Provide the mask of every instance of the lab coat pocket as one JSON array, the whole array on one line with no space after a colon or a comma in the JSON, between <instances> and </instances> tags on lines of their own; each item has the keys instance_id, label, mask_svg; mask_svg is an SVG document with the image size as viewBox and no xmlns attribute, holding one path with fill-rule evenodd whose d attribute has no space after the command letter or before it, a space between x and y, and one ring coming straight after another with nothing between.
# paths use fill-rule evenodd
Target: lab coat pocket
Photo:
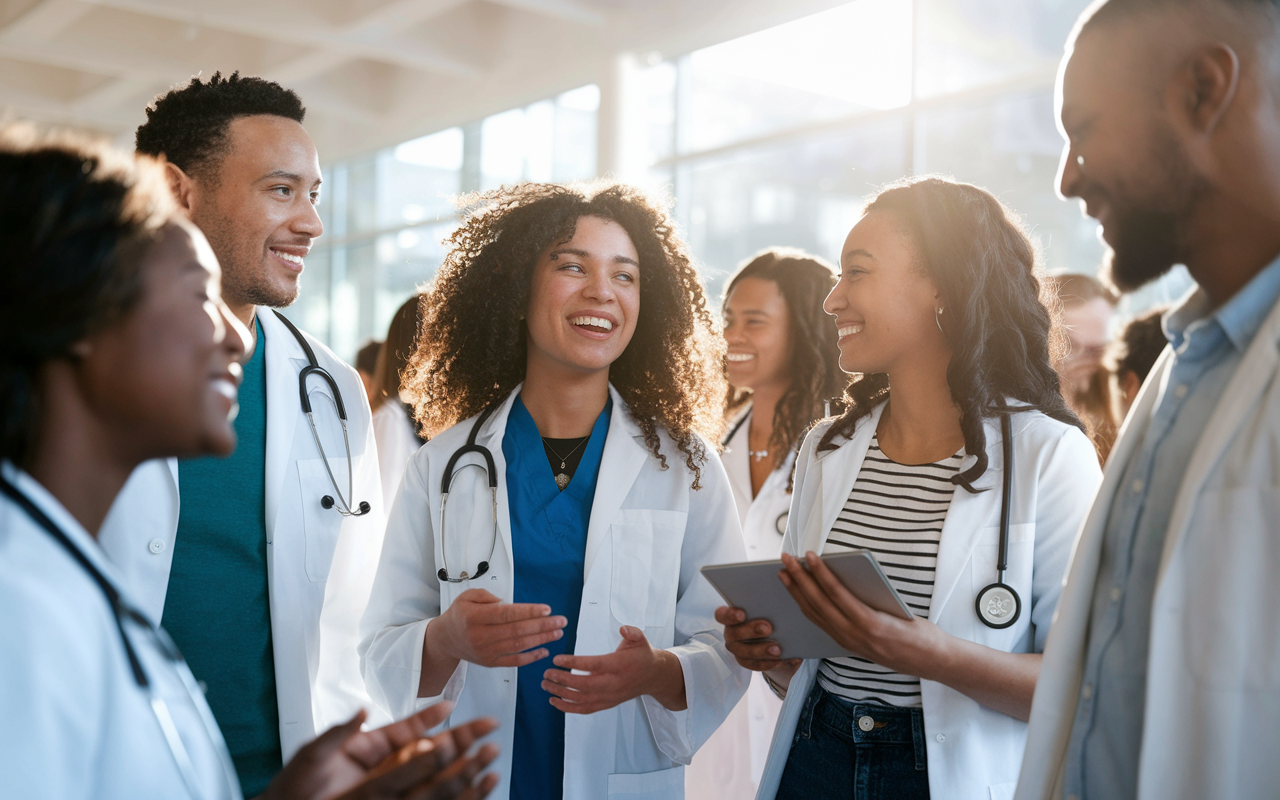
<instances>
[{"instance_id":1,"label":"lab coat pocket","mask_svg":"<svg viewBox=\"0 0 1280 800\"><path fill-rule=\"evenodd\" d=\"M981 531L971 559L970 595L967 601L973 625L974 641L1003 651L1012 651L1029 623L1031 611L1035 529L1035 523L1010 524L1008 559L1004 582L1018 593L1022 605L1018 620L1008 629L992 629L981 623L974 608L974 602L983 589L996 581L1000 531L999 526L986 527Z\"/></svg>"},{"instance_id":2,"label":"lab coat pocket","mask_svg":"<svg viewBox=\"0 0 1280 800\"><path fill-rule=\"evenodd\" d=\"M1199 684L1230 690L1270 690L1280 686L1280 628L1273 619L1280 606L1280 583L1275 572L1280 565L1280 540L1274 523L1280 516L1280 490L1269 487L1247 487L1203 492L1197 500L1185 541L1180 573L1183 586L1164 586L1158 593L1153 615L1167 614L1171 603L1158 595L1182 594L1179 604L1187 664Z\"/></svg>"},{"instance_id":3,"label":"lab coat pocket","mask_svg":"<svg viewBox=\"0 0 1280 800\"><path fill-rule=\"evenodd\" d=\"M657 800L667 798L683 796L684 790L684 776L685 768L682 766L669 769L645 773L625 774L609 774L607 788L608 798L631 798Z\"/></svg>"},{"instance_id":4,"label":"lab coat pocket","mask_svg":"<svg viewBox=\"0 0 1280 800\"><path fill-rule=\"evenodd\" d=\"M612 552L612 586L610 604L613 616L621 624L642 627L662 627L673 623L679 583L680 552L688 513L668 510L629 509L619 512L618 521L610 525Z\"/></svg>"},{"instance_id":5,"label":"lab coat pocket","mask_svg":"<svg viewBox=\"0 0 1280 800\"><path fill-rule=\"evenodd\" d=\"M322 496L334 494L332 482L322 459L301 459L297 463L301 497L302 518L305 546L305 568L308 579L313 582L326 582L329 575L341 528L343 518L336 508L325 509L321 504Z\"/></svg>"}]
</instances>

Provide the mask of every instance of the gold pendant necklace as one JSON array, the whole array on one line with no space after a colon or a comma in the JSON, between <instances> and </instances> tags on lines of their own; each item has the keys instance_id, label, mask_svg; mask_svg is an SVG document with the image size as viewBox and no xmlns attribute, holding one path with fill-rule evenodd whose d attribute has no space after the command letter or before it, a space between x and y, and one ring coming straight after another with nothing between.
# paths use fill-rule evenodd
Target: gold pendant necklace
<instances>
[{"instance_id":1,"label":"gold pendant necklace","mask_svg":"<svg viewBox=\"0 0 1280 800\"><path fill-rule=\"evenodd\" d=\"M568 458L572 456L580 448L584 446L590 437L583 438L570 452L562 456L550 445L546 437L542 437L543 444L554 455L560 460L560 471L554 477L555 482L560 490L564 490L570 482L571 478L567 473L567 468L566 463Z\"/></svg>"}]
</instances>

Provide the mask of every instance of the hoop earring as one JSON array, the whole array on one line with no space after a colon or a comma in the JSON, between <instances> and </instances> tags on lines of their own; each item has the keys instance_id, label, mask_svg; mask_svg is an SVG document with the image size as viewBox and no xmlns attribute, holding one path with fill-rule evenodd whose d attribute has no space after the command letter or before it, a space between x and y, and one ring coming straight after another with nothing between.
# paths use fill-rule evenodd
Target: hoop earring
<instances>
[{"instance_id":1,"label":"hoop earring","mask_svg":"<svg viewBox=\"0 0 1280 800\"><path fill-rule=\"evenodd\" d=\"M940 332L945 336L945 332L942 327L940 321L940 316L943 314L944 310L943 308L938 308L935 312L935 322Z\"/></svg>"}]
</instances>

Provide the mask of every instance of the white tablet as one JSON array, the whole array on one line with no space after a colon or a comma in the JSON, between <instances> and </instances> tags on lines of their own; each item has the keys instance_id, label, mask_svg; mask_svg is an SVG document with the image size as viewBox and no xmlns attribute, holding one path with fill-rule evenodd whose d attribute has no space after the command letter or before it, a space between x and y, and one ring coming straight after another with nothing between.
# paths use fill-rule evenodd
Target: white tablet
<instances>
[{"instance_id":1,"label":"white tablet","mask_svg":"<svg viewBox=\"0 0 1280 800\"><path fill-rule=\"evenodd\" d=\"M744 609L748 619L768 619L774 628L770 639L777 641L782 651L781 658L828 658L852 655L806 617L779 578L778 573L784 568L779 560L707 566L700 570L729 605ZM913 614L886 577L872 554L865 550L850 550L821 556L823 561L851 593L872 608L909 620Z\"/></svg>"}]
</instances>

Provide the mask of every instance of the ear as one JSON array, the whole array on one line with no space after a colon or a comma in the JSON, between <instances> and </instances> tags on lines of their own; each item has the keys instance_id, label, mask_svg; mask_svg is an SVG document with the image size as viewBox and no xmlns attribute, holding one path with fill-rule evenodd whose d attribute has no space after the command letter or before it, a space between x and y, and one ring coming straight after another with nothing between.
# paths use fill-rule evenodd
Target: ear
<instances>
[{"instance_id":1,"label":"ear","mask_svg":"<svg viewBox=\"0 0 1280 800\"><path fill-rule=\"evenodd\" d=\"M175 199L186 215L190 216L194 203L196 191L195 183L191 177L180 168L167 160L164 164L165 175L171 191Z\"/></svg>"},{"instance_id":2,"label":"ear","mask_svg":"<svg viewBox=\"0 0 1280 800\"><path fill-rule=\"evenodd\" d=\"M1120 376L1121 389L1127 403L1132 403L1141 387L1141 382L1136 373L1131 370L1124 370Z\"/></svg>"},{"instance_id":3,"label":"ear","mask_svg":"<svg viewBox=\"0 0 1280 800\"><path fill-rule=\"evenodd\" d=\"M88 358L92 353L92 345L88 338L76 341L69 347L68 351L73 358L80 359Z\"/></svg>"},{"instance_id":4,"label":"ear","mask_svg":"<svg viewBox=\"0 0 1280 800\"><path fill-rule=\"evenodd\" d=\"M1239 57L1229 45L1218 43L1201 49L1195 52L1179 75L1181 102L1187 123L1197 132L1210 133L1219 125L1236 96L1239 84L1241 66Z\"/></svg>"}]
</instances>

